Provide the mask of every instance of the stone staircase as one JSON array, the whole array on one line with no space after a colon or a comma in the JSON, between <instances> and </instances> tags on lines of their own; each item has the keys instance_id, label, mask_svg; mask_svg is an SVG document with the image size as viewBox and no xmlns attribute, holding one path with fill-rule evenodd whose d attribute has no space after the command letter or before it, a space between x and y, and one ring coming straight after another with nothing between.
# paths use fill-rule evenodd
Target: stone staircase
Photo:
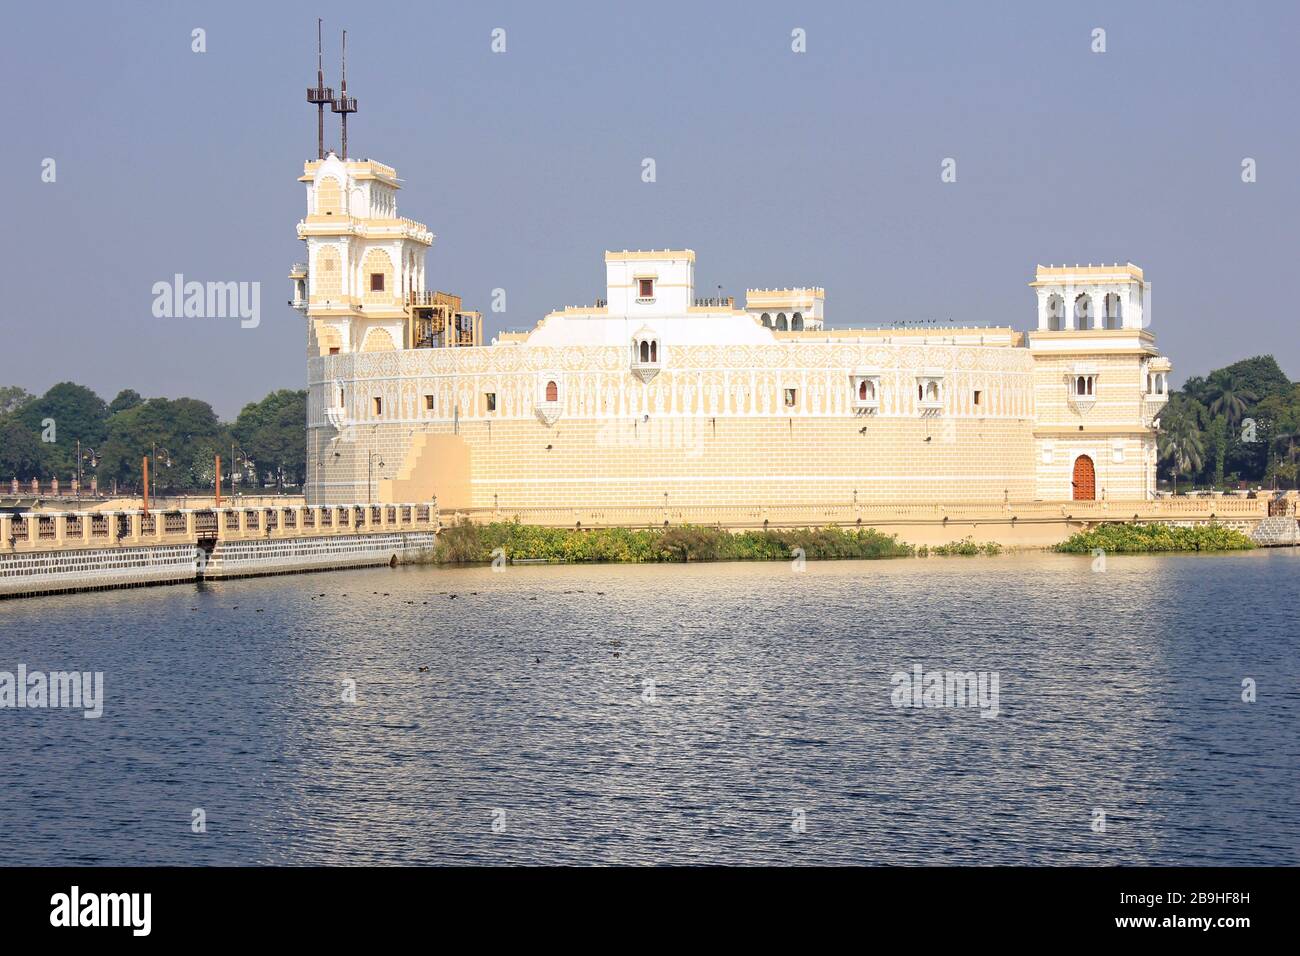
<instances>
[{"instance_id":1,"label":"stone staircase","mask_svg":"<svg viewBox=\"0 0 1300 956\"><path fill-rule=\"evenodd\" d=\"M1262 519L1250 535L1256 545L1264 547L1300 545L1300 523L1295 516L1284 516L1278 515Z\"/></svg>"}]
</instances>

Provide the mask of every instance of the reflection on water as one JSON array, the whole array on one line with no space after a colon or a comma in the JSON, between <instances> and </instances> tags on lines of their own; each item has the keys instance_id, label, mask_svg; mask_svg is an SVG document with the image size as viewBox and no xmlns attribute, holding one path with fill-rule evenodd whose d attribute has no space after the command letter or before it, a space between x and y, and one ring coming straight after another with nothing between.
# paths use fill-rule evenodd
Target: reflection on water
<instances>
[{"instance_id":1,"label":"reflection on water","mask_svg":"<svg viewBox=\"0 0 1300 956\"><path fill-rule=\"evenodd\" d=\"M1300 552L1260 552L1230 556L1112 557L1099 575L1088 558L1048 555L808 564L803 574L784 564L380 569L12 601L0 604L0 668L104 671L105 715L97 721L63 710L1 710L0 863L935 863L1244 864L1300 862L1300 814L1296 809L1300 688L1294 603ZM914 666L998 673L1000 716L982 720L977 709L895 709L889 675ZM1242 678L1257 680L1258 703L1241 702ZM190 832L195 808L205 811L207 833ZM355 680L357 703L343 703L344 680ZM1096 809L1106 812L1105 833L1092 830Z\"/></svg>"}]
</instances>

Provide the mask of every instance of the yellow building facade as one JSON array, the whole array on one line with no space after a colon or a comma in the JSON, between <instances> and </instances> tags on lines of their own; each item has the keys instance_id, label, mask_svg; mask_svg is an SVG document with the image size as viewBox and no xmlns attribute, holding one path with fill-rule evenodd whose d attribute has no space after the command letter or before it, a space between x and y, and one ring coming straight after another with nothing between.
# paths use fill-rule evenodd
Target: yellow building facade
<instances>
[{"instance_id":1,"label":"yellow building facade","mask_svg":"<svg viewBox=\"0 0 1300 956\"><path fill-rule=\"evenodd\" d=\"M373 161L343 161L331 155L305 164L307 215L297 228L308 258L291 272L295 304L308 318L308 502L435 501L444 509L578 508L705 505L738 506L898 501L994 502L1149 498L1155 493L1155 425L1167 396L1169 367L1149 330L1151 288L1136 265L1038 267L1031 286L1039 301L1035 328L827 328L822 288L750 289L744 302L694 296L695 255L690 249L606 252L606 296L592 305L552 311L527 332L504 333L485 343L480 313L462 310L459 297L426 287L425 257L435 238L423 224L397 216L395 170Z\"/></svg>"}]
</instances>

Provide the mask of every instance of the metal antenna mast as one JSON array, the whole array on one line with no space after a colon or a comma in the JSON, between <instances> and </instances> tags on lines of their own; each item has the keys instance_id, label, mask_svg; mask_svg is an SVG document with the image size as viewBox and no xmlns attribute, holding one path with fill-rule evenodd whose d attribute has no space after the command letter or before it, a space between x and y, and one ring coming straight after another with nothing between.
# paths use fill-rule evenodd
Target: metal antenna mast
<instances>
[{"instance_id":1,"label":"metal antenna mast","mask_svg":"<svg viewBox=\"0 0 1300 956\"><path fill-rule=\"evenodd\" d=\"M318 159L324 159L325 155L324 146L324 131L323 108L326 103L333 104L333 89L324 86L323 71L321 26L322 22L318 17L318 74L316 87L307 88L307 102L317 105L318 113Z\"/></svg>"},{"instance_id":2,"label":"metal antenna mast","mask_svg":"<svg viewBox=\"0 0 1300 956\"><path fill-rule=\"evenodd\" d=\"M345 160L348 158L347 135L347 114L357 112L358 106L356 97L347 97L346 76L346 29L342 34L342 68L340 94L332 103L332 111L341 115L342 138L341 143L342 154L341 158Z\"/></svg>"}]
</instances>

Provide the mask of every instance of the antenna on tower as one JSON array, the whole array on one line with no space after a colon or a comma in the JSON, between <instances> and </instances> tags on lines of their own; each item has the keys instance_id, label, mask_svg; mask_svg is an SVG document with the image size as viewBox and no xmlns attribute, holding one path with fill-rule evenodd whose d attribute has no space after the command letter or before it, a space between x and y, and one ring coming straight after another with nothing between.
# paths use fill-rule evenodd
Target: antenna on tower
<instances>
[{"instance_id":1,"label":"antenna on tower","mask_svg":"<svg viewBox=\"0 0 1300 956\"><path fill-rule=\"evenodd\" d=\"M340 94L332 103L332 111L341 115L342 137L341 145L342 151L342 159L346 160L348 155L347 148L347 114L357 112L358 106L356 97L347 97L346 76L346 29L342 34L342 68Z\"/></svg>"},{"instance_id":2,"label":"antenna on tower","mask_svg":"<svg viewBox=\"0 0 1300 956\"><path fill-rule=\"evenodd\" d=\"M324 86L323 71L321 25L322 21L318 17L318 74L316 87L307 88L307 102L317 105L318 113L318 159L324 159L325 155L324 146L324 131L323 108L326 103L333 104L333 89Z\"/></svg>"}]
</instances>

